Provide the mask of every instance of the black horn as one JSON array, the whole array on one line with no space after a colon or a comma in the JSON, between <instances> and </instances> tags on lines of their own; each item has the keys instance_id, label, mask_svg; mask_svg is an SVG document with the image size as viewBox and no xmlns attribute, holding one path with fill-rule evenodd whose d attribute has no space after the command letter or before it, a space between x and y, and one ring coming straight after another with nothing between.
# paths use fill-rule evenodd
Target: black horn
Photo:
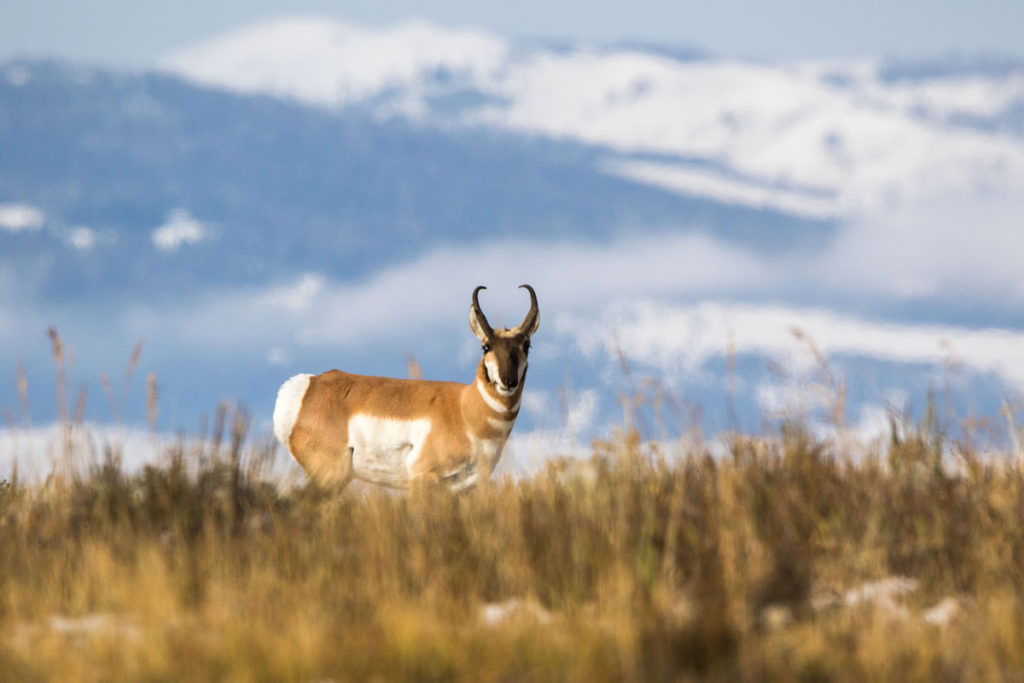
<instances>
[{"instance_id":1,"label":"black horn","mask_svg":"<svg viewBox=\"0 0 1024 683\"><path fill-rule=\"evenodd\" d=\"M530 295L531 303L530 309L527 314L522 323L516 328L517 332L528 335L532 335L537 328L539 312L537 298L534 290L529 284L522 284L520 288L526 289Z\"/></svg>"}]
</instances>

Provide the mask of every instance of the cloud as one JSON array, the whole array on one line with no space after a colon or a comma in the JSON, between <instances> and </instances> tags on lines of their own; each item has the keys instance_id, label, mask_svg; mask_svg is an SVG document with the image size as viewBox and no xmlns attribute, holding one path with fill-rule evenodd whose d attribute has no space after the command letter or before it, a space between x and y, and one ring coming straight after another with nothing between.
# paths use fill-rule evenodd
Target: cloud
<instances>
[{"instance_id":1,"label":"cloud","mask_svg":"<svg viewBox=\"0 0 1024 683\"><path fill-rule=\"evenodd\" d=\"M1024 236L1011 229L1014 202L989 206L989 219L974 224L974 232L962 229L970 209L955 210L938 204L864 219L841 228L833 241L818 250L768 256L700 234L650 234L597 244L504 242L487 245L439 248L411 261L384 268L361 282L342 282L314 272L266 286L210 292L205 299L155 315L137 310L142 325L166 326L168 335L198 344L234 344L250 339L265 339L269 348L299 345L355 347L425 331L462 327L471 290L480 283L489 286L480 299L492 324L512 326L521 320L528 298L517 286L526 281L538 290L542 329L562 313L606 326L609 305L622 304L632 313L623 320L654 319L655 303L629 307L639 301L655 302L771 300L791 302L809 294L814 301L849 300L901 301L908 298L947 302L966 301L972 308L1024 299L1024 287L1018 281L1016 259L1024 250ZM760 343L792 344L786 321L821 328L821 337L842 352L842 339L833 339L831 330L854 324L823 309L807 310L792 304L777 307L749 306L726 310L716 305L688 309L669 337L688 340L680 356L674 348L664 352L699 363L710 339L698 326L727 329L726 312L765 330ZM946 334L965 339L962 328L929 327L919 336L889 335L895 329L876 324L874 331L888 330L886 340L934 348L936 339ZM660 341L637 330L630 348L658 350ZM918 352L900 354L887 342L868 354L890 354L893 360L914 360ZM725 344L725 331L712 341L716 352Z\"/></svg>"},{"instance_id":2,"label":"cloud","mask_svg":"<svg viewBox=\"0 0 1024 683\"><path fill-rule=\"evenodd\" d=\"M269 365L282 366L286 366L292 361L292 357L285 348L278 347L269 348L264 355L264 359Z\"/></svg>"},{"instance_id":3,"label":"cloud","mask_svg":"<svg viewBox=\"0 0 1024 683\"><path fill-rule=\"evenodd\" d=\"M95 231L87 227L76 227L69 232L67 236L68 243L75 248L81 251L89 250L95 246L97 241Z\"/></svg>"},{"instance_id":4,"label":"cloud","mask_svg":"<svg viewBox=\"0 0 1024 683\"><path fill-rule=\"evenodd\" d=\"M14 87L22 87L28 84L32 79L32 72L24 65L15 64L8 66L4 73L4 76L7 83Z\"/></svg>"},{"instance_id":5,"label":"cloud","mask_svg":"<svg viewBox=\"0 0 1024 683\"><path fill-rule=\"evenodd\" d=\"M152 233L152 242L159 249L163 251L174 251L185 244L192 245L200 243L208 238L208 231L205 225L191 216L187 209L176 209L170 213L165 223Z\"/></svg>"},{"instance_id":6,"label":"cloud","mask_svg":"<svg viewBox=\"0 0 1024 683\"><path fill-rule=\"evenodd\" d=\"M609 174L652 185L685 195L707 197L723 203L776 210L792 215L815 219L825 219L832 218L839 214L839 206L832 194L819 191L806 191L776 187L764 183L731 176L695 166L646 161L617 161L604 164L603 169Z\"/></svg>"},{"instance_id":7,"label":"cloud","mask_svg":"<svg viewBox=\"0 0 1024 683\"><path fill-rule=\"evenodd\" d=\"M826 356L847 355L901 363L939 364L956 361L980 373L995 373L1024 391L1024 332L996 329L973 329L953 326L900 324L876 322L825 310L708 302L692 305L676 305L647 302L610 306L596 319L566 314L555 321L558 333L572 339L582 353L592 356L602 354L613 360L621 347L632 361L646 363L667 373L692 372L712 358L725 356L731 343L737 354L760 354L777 359L785 365L798 367L813 361L807 342L794 336L796 329Z\"/></svg>"},{"instance_id":8,"label":"cloud","mask_svg":"<svg viewBox=\"0 0 1024 683\"><path fill-rule=\"evenodd\" d=\"M278 286L274 286L267 290L264 297L266 304L271 308L283 308L292 312L306 311L324 288L326 280L323 276L313 273L308 273L301 276L296 282Z\"/></svg>"},{"instance_id":9,"label":"cloud","mask_svg":"<svg viewBox=\"0 0 1024 683\"><path fill-rule=\"evenodd\" d=\"M0 229L15 232L35 231L41 228L45 223L45 214L39 209L31 205L16 203L0 204Z\"/></svg>"},{"instance_id":10,"label":"cloud","mask_svg":"<svg viewBox=\"0 0 1024 683\"><path fill-rule=\"evenodd\" d=\"M957 212L955 198L951 209L939 204L869 217L841 228L833 241L815 250L766 255L701 234L652 234L624 237L605 243L562 242L543 244L515 241L436 249L409 261L387 267L359 281L343 281L312 272L264 285L211 290L197 299L155 309L140 305L110 311L84 310L74 319L37 307L25 307L25 316L12 309L7 317L25 330L30 319L39 331L54 319L80 342L84 357L101 338L156 339L172 354L235 354L243 350L263 362L282 366L317 349L364 351L387 347L401 350L437 348L431 340L463 340L456 354L474 355L467 319L471 290L482 283L481 303L493 326L511 326L520 323L529 299L517 286L526 281L537 289L542 318L537 353L563 358L574 352L612 360L618 343L632 359L672 374L698 372L707 361L724 356L731 336L737 352L766 355L790 367L808 362L807 347L793 338L792 329L799 326L828 355L846 355L897 363L938 364L954 359L977 372L997 374L1015 386L1024 388L1024 332L939 325L894 324L828 310L827 303L846 299L888 301L914 297L944 303L959 295L972 310L989 301L1020 301L1024 294L1016 283L1015 260L1024 245L1010 227L1014 203L992 203L990 220L976 223L974 234L961 229L970 211ZM796 302L805 291L826 304L814 308ZM0 325L0 336L15 342L13 328Z\"/></svg>"},{"instance_id":11,"label":"cloud","mask_svg":"<svg viewBox=\"0 0 1024 683\"><path fill-rule=\"evenodd\" d=\"M538 291L542 320L555 311L585 308L644 295L704 295L716 292L740 292L771 285L775 270L748 251L724 245L701 235L657 235L640 238L629 238L609 244L580 245L575 243L544 245L515 242L435 250L415 260L379 271L362 282L341 282L310 272L293 280L268 286L211 292L204 300L158 314L136 309L134 328L153 326L196 345L231 344L262 337L273 347L290 344L352 347L416 333L465 325L472 289L481 283L489 286L480 301L493 326L517 325L528 308L528 296L517 286L526 281Z\"/></svg>"},{"instance_id":12,"label":"cloud","mask_svg":"<svg viewBox=\"0 0 1024 683\"><path fill-rule=\"evenodd\" d=\"M840 293L871 294L896 300L938 298L948 301L973 300L982 305L1024 301L1024 280L1021 276L1019 257L1024 251L1024 232L1018 228L1024 207L1024 191L1011 192L994 191L982 193L954 192L929 197L921 201L895 204L887 209L855 216L842 229L834 242L816 258L819 265L813 271L820 284Z\"/></svg>"}]
</instances>

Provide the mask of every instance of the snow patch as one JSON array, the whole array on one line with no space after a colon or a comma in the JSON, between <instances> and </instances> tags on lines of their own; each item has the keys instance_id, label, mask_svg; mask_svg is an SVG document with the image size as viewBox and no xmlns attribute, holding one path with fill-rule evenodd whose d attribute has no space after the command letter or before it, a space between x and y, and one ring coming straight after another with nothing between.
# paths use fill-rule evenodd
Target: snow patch
<instances>
[{"instance_id":1,"label":"snow patch","mask_svg":"<svg viewBox=\"0 0 1024 683\"><path fill-rule=\"evenodd\" d=\"M518 619L527 620L541 624L548 624L551 620L551 614L535 601L517 598L512 598L501 602L485 603L480 610L480 619L485 625L494 627L510 620Z\"/></svg>"},{"instance_id":2,"label":"snow patch","mask_svg":"<svg viewBox=\"0 0 1024 683\"><path fill-rule=\"evenodd\" d=\"M934 626L942 627L951 623L965 611L965 600L956 597L950 596L943 599L935 605L924 612L922 616L924 621Z\"/></svg>"},{"instance_id":3,"label":"snow patch","mask_svg":"<svg viewBox=\"0 0 1024 683\"><path fill-rule=\"evenodd\" d=\"M323 106L336 107L371 98L386 89L399 87L420 88L423 80L461 78L473 80L496 69L506 57L509 48L503 40L475 29L451 29L414 21L387 28L372 28L315 18L297 18L249 26L202 44L178 51L160 62L162 68L202 83L248 93L267 93Z\"/></svg>"},{"instance_id":4,"label":"snow patch","mask_svg":"<svg viewBox=\"0 0 1024 683\"><path fill-rule=\"evenodd\" d=\"M211 443L202 439L184 437L180 434L154 432L146 429L87 421L82 423L0 427L0 481L11 478L15 472L22 482L37 483L54 473L86 475L91 467L101 464L109 452L118 456L122 470L129 474L136 474L148 465L166 465L170 452L183 448L188 466L196 464L196 453L203 451L208 457L212 457ZM296 480L301 472L290 458L276 458L262 474L284 484Z\"/></svg>"}]
</instances>

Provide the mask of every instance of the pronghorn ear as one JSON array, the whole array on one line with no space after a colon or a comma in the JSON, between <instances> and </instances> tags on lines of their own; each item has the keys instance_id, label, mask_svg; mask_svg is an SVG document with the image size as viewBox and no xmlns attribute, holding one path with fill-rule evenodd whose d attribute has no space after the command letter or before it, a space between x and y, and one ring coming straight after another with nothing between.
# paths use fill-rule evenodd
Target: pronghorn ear
<instances>
[{"instance_id":1,"label":"pronghorn ear","mask_svg":"<svg viewBox=\"0 0 1024 683\"><path fill-rule=\"evenodd\" d=\"M473 293L469 320L471 328L475 335L484 343L489 343L493 335L493 331L479 306L478 299L478 292L486 287L478 286Z\"/></svg>"},{"instance_id":2,"label":"pronghorn ear","mask_svg":"<svg viewBox=\"0 0 1024 683\"><path fill-rule=\"evenodd\" d=\"M469 319L470 325L473 332L481 341L485 343L489 341L491 336L491 331L487 322L482 313L475 307L471 307Z\"/></svg>"}]
</instances>

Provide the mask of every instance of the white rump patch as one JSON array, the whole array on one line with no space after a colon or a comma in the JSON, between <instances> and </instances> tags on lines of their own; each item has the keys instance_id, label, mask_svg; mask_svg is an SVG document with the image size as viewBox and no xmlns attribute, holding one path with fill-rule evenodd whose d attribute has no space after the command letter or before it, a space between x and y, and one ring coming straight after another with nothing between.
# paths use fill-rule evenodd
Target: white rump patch
<instances>
[{"instance_id":1,"label":"white rump patch","mask_svg":"<svg viewBox=\"0 0 1024 683\"><path fill-rule=\"evenodd\" d=\"M304 396L308 388L312 374L297 374L286 381L279 390L276 401L273 418L275 436L289 450L289 439L300 410Z\"/></svg>"},{"instance_id":2,"label":"white rump patch","mask_svg":"<svg viewBox=\"0 0 1024 683\"><path fill-rule=\"evenodd\" d=\"M428 419L401 420L358 414L351 417L348 424L349 445L352 449L353 474L358 478L370 482L393 486L406 486L409 480L409 469L420 456L424 443L430 432L432 422Z\"/></svg>"}]
</instances>

